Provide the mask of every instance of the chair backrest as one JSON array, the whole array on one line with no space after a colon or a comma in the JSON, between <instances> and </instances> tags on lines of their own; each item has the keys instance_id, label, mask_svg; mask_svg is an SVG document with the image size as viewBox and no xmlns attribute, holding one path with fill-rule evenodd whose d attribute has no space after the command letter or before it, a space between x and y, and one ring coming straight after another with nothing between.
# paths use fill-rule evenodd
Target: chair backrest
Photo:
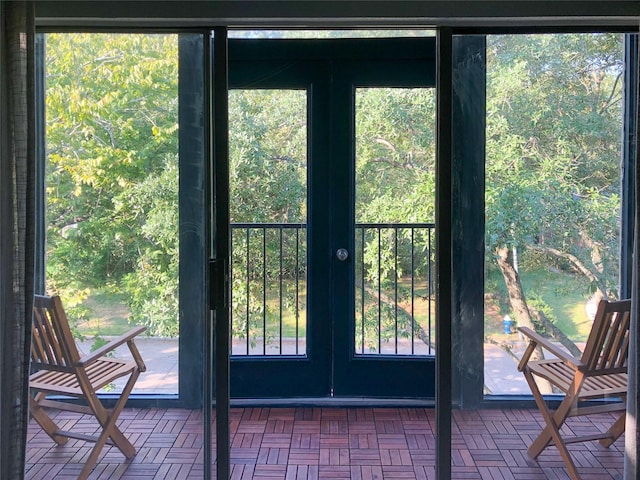
<instances>
[{"instance_id":1,"label":"chair backrest","mask_svg":"<svg viewBox=\"0 0 640 480\"><path fill-rule=\"evenodd\" d=\"M627 368L628 352L629 348L631 300L609 301L602 299L599 304L597 312L585 348L582 359L589 373L625 372Z\"/></svg>"},{"instance_id":2,"label":"chair backrest","mask_svg":"<svg viewBox=\"0 0 640 480\"><path fill-rule=\"evenodd\" d=\"M68 320L59 296L44 296L34 295L31 356L33 368L40 369L66 371L70 371L79 359L79 354L69 326Z\"/></svg>"}]
</instances>

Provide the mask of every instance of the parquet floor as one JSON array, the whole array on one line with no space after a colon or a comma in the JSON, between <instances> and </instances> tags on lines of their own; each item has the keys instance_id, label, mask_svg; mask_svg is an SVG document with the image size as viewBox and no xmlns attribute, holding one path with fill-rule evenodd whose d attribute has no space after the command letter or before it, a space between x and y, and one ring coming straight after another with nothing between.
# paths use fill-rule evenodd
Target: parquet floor
<instances>
[{"instance_id":1,"label":"parquet floor","mask_svg":"<svg viewBox=\"0 0 640 480\"><path fill-rule=\"evenodd\" d=\"M435 479L435 411L423 408L235 408L231 410L232 479L272 479ZM493 410L455 411L452 427L452 478L457 479L509 479L524 480L547 479L559 480L568 478L556 448L550 447L535 462L528 458L525 448L541 428L541 416L534 410ZM136 457L128 463L116 448L107 446L91 477L95 479L175 480L203 478L202 421L201 411L170 409L126 409L121 416L120 426L138 450ZM56 446L33 421L30 426L27 453L27 479L75 479L90 448L84 442L72 440L64 446ZM620 439L607 450L595 442L569 446L583 479L622 479L624 440ZM74 428L89 434L96 430L96 424L87 417L66 412L55 416L65 429ZM611 416L604 414L590 419L569 419L568 428L578 433L595 428L605 431Z\"/></svg>"}]
</instances>

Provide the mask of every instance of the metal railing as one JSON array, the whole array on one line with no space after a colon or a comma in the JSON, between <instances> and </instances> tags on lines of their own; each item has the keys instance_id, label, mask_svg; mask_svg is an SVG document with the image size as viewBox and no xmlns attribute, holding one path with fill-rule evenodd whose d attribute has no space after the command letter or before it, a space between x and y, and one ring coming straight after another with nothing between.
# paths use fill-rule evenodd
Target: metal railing
<instances>
[{"instance_id":1,"label":"metal railing","mask_svg":"<svg viewBox=\"0 0 640 480\"><path fill-rule=\"evenodd\" d=\"M433 247L434 223L360 223L356 225L355 254L355 303L354 348L357 355L432 355L434 316L434 256ZM307 232L305 223L232 223L231 228L231 339L231 351L233 356L302 356L306 354L307 280Z\"/></svg>"},{"instance_id":2,"label":"metal railing","mask_svg":"<svg viewBox=\"0 0 640 480\"><path fill-rule=\"evenodd\" d=\"M434 316L434 233L435 225L431 223L361 223L356 225L356 254L355 277L356 281L355 350L356 354L420 355L432 355Z\"/></svg>"}]
</instances>

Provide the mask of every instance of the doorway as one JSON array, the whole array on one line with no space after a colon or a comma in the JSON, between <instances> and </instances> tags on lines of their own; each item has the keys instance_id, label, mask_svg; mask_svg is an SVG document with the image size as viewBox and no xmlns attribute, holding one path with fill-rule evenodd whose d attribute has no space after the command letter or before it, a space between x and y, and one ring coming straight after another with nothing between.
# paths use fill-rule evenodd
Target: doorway
<instances>
[{"instance_id":1,"label":"doorway","mask_svg":"<svg viewBox=\"0 0 640 480\"><path fill-rule=\"evenodd\" d=\"M230 39L229 43L230 179L230 213L231 397L238 398L327 397L433 398L435 385L434 312L435 299L434 272L435 106L435 40L431 38L397 38L393 39L267 40Z\"/></svg>"}]
</instances>

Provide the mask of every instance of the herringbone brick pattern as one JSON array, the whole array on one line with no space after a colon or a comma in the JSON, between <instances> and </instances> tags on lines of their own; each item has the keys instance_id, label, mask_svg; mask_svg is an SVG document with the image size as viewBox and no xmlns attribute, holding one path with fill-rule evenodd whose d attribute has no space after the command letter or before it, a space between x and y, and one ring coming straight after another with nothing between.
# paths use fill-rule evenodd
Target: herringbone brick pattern
<instances>
[{"instance_id":1,"label":"herringbone brick pattern","mask_svg":"<svg viewBox=\"0 0 640 480\"><path fill-rule=\"evenodd\" d=\"M232 478L240 480L297 479L435 479L435 412L429 408L235 408L231 412L231 448ZM452 479L506 480L567 479L563 462L554 447L547 449L536 462L528 458L526 448L542 427L542 419L536 410L504 410L455 411L452 427ZM175 480L203 478L202 418L201 411L148 409L126 409L121 416L120 426L138 450L136 457L128 463L116 448L107 446L91 477L95 479ZM85 442L70 440L65 446L56 446L32 421L29 432L27 455L27 479L75 479L90 448ZM583 479L622 479L624 443L622 438L607 450L595 442L571 445L570 449ZM90 435L97 429L95 422L82 415L60 412L54 417L65 429L74 428ZM606 414L586 419L569 419L568 427L578 434L595 429L604 431L612 418Z\"/></svg>"}]
</instances>

